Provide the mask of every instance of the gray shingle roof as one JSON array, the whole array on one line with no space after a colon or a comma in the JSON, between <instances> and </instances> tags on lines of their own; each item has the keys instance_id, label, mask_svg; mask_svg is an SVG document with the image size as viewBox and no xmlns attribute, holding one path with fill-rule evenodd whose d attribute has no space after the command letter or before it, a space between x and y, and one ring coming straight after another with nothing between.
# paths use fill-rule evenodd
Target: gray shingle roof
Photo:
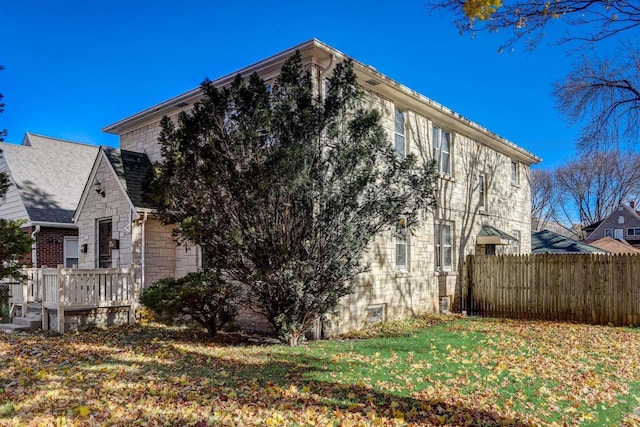
<instances>
[{"instance_id":1,"label":"gray shingle roof","mask_svg":"<svg viewBox=\"0 0 640 427\"><path fill-rule=\"evenodd\" d=\"M72 223L72 218L98 152L98 147L34 134L26 133L23 145L0 143L1 150L31 221L36 222Z\"/></svg>"},{"instance_id":2,"label":"gray shingle roof","mask_svg":"<svg viewBox=\"0 0 640 427\"><path fill-rule=\"evenodd\" d=\"M606 250L595 247L548 230L543 230L533 233L532 232L531 245L531 249L532 253L609 253Z\"/></svg>"},{"instance_id":3,"label":"gray shingle roof","mask_svg":"<svg viewBox=\"0 0 640 427\"><path fill-rule=\"evenodd\" d=\"M152 209L153 206L146 196L145 191L149 174L152 168L152 164L146 154L124 150L102 147L105 153L123 187L127 193L130 200L136 208L143 208Z\"/></svg>"}]
</instances>

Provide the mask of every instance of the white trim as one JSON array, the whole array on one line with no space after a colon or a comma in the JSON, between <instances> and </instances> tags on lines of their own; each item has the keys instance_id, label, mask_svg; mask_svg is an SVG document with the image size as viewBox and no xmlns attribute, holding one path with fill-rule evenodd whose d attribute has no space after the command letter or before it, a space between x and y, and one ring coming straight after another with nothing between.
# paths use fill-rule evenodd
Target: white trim
<instances>
[{"instance_id":1,"label":"white trim","mask_svg":"<svg viewBox=\"0 0 640 427\"><path fill-rule=\"evenodd\" d=\"M31 221L27 223L26 222L25 226L32 225L40 225L41 227L52 228L76 229L78 229L77 225L70 223L45 222L41 221Z\"/></svg>"}]
</instances>

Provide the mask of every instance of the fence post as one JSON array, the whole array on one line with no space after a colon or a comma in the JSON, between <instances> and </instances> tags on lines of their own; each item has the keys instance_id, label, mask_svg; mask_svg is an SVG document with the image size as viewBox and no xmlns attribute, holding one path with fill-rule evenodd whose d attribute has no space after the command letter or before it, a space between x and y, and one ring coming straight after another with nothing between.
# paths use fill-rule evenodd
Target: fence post
<instances>
[{"instance_id":1,"label":"fence post","mask_svg":"<svg viewBox=\"0 0 640 427\"><path fill-rule=\"evenodd\" d=\"M58 333L64 333L64 294L65 278L62 273L62 267L58 265L58 296L57 319L57 329Z\"/></svg>"},{"instance_id":2,"label":"fence post","mask_svg":"<svg viewBox=\"0 0 640 427\"><path fill-rule=\"evenodd\" d=\"M466 279L467 283L466 308L468 314L471 315L472 311L471 305L472 305L473 280L474 268L474 256L470 254L466 257L467 263L466 264L467 275Z\"/></svg>"}]
</instances>

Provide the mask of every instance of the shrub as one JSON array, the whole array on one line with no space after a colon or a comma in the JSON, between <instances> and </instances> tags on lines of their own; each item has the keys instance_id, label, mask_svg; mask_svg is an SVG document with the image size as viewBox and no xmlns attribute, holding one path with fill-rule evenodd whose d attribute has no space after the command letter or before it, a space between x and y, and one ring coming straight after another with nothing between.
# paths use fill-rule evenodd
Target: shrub
<instances>
[{"instance_id":1,"label":"shrub","mask_svg":"<svg viewBox=\"0 0 640 427\"><path fill-rule=\"evenodd\" d=\"M237 313L237 302L240 296L239 287L223 280L218 271L210 270L204 270L199 272L190 273L181 278L168 277L155 282L148 288L143 291L140 298L141 303L159 315L165 320L171 320L180 314L188 315L196 322L205 327L211 336L215 335L222 327L233 319Z\"/></svg>"}]
</instances>

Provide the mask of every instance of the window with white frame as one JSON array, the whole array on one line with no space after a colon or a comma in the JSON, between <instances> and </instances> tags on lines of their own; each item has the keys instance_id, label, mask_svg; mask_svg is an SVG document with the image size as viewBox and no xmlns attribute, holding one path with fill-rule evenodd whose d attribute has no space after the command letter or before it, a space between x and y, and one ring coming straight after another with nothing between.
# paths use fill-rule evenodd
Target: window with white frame
<instances>
[{"instance_id":1,"label":"window with white frame","mask_svg":"<svg viewBox=\"0 0 640 427\"><path fill-rule=\"evenodd\" d=\"M407 220L405 217L401 217L396 231L396 268L399 270L406 270L408 262L407 239Z\"/></svg>"},{"instance_id":2,"label":"window with white frame","mask_svg":"<svg viewBox=\"0 0 640 427\"><path fill-rule=\"evenodd\" d=\"M631 228L627 229L627 235L630 236L640 236L640 228Z\"/></svg>"},{"instance_id":3,"label":"window with white frame","mask_svg":"<svg viewBox=\"0 0 640 427\"><path fill-rule=\"evenodd\" d=\"M395 144L396 154L398 158L404 158L406 154L406 129L405 122L406 116L405 112L395 107L394 128L394 138Z\"/></svg>"},{"instance_id":4,"label":"window with white frame","mask_svg":"<svg viewBox=\"0 0 640 427\"><path fill-rule=\"evenodd\" d=\"M517 241L512 242L512 253L515 254L520 254L521 252L521 243L520 245L521 238L521 234L519 230L512 230L512 235L516 240Z\"/></svg>"},{"instance_id":5,"label":"window with white frame","mask_svg":"<svg viewBox=\"0 0 640 427\"><path fill-rule=\"evenodd\" d=\"M624 238L624 231L625 230L616 228L615 230L614 228L614 238L618 240L620 240Z\"/></svg>"},{"instance_id":6,"label":"window with white frame","mask_svg":"<svg viewBox=\"0 0 640 427\"><path fill-rule=\"evenodd\" d=\"M519 183L519 164L517 161L513 160L511 162L511 179L512 183L517 184Z\"/></svg>"},{"instance_id":7,"label":"window with white frame","mask_svg":"<svg viewBox=\"0 0 640 427\"><path fill-rule=\"evenodd\" d=\"M618 217L618 224L624 224L625 220L624 215L623 217L622 215Z\"/></svg>"},{"instance_id":8,"label":"window with white frame","mask_svg":"<svg viewBox=\"0 0 640 427\"><path fill-rule=\"evenodd\" d=\"M433 157L435 161L439 172L447 175L451 175L451 134L437 126L433 125Z\"/></svg>"},{"instance_id":9,"label":"window with white frame","mask_svg":"<svg viewBox=\"0 0 640 427\"><path fill-rule=\"evenodd\" d=\"M478 189L479 205L480 209L485 209L486 207L486 177L484 174L480 174L479 177L478 185Z\"/></svg>"},{"instance_id":10,"label":"window with white frame","mask_svg":"<svg viewBox=\"0 0 640 427\"><path fill-rule=\"evenodd\" d=\"M605 237L613 237L612 230L613 229L605 229Z\"/></svg>"},{"instance_id":11,"label":"window with white frame","mask_svg":"<svg viewBox=\"0 0 640 427\"><path fill-rule=\"evenodd\" d=\"M64 245L63 249L64 257L64 264L65 268L72 268L78 265L79 258L79 246L77 237L64 237Z\"/></svg>"},{"instance_id":12,"label":"window with white frame","mask_svg":"<svg viewBox=\"0 0 640 427\"><path fill-rule=\"evenodd\" d=\"M452 235L452 225L450 222L438 221L435 225L434 231L435 235L435 266L437 271L450 270L453 268L453 258Z\"/></svg>"}]
</instances>

